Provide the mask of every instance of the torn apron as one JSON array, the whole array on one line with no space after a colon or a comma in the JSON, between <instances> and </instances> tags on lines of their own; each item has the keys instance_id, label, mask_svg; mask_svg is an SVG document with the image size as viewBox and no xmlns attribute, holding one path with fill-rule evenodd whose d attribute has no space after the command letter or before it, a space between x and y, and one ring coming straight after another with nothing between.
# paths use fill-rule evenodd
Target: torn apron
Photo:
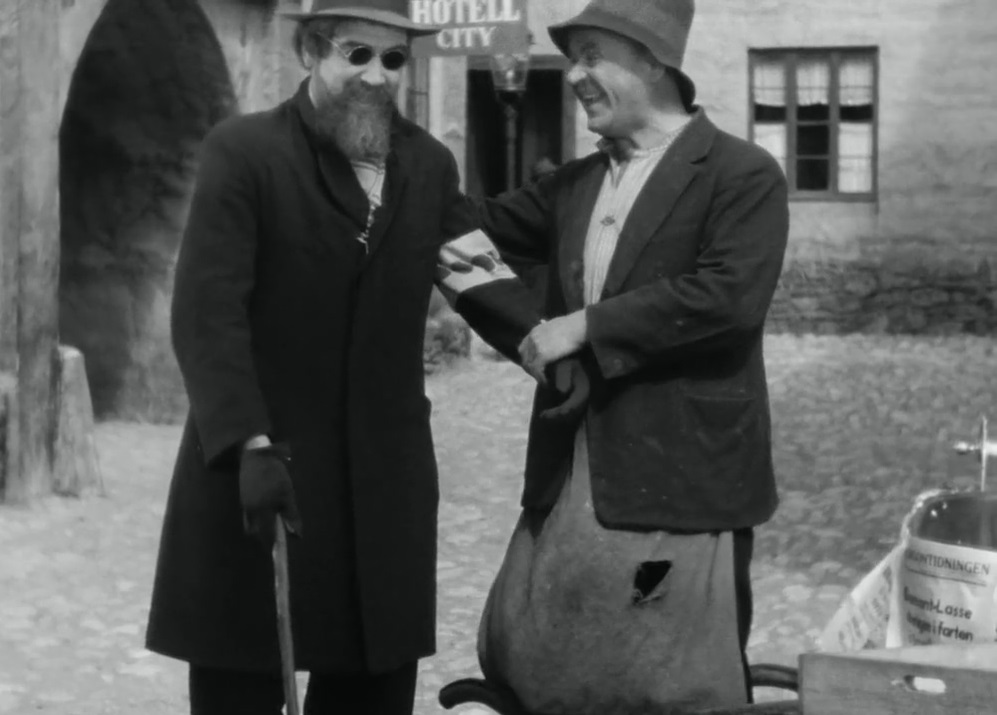
<instances>
[{"instance_id":1,"label":"torn apron","mask_svg":"<svg viewBox=\"0 0 997 715\"><path fill-rule=\"evenodd\" d=\"M489 680L512 689L529 712L541 715L617 715L744 703L746 691L738 638L732 532L686 533L608 529L598 522L593 505L585 423L576 434L572 470L551 510L525 509L517 524L502 565L488 597L479 628L478 647L482 671ZM622 225L636 197L678 132L661 147L629 155L624 162L614 156L593 212L584 252L584 284L586 305L599 300Z\"/></svg>"}]
</instances>

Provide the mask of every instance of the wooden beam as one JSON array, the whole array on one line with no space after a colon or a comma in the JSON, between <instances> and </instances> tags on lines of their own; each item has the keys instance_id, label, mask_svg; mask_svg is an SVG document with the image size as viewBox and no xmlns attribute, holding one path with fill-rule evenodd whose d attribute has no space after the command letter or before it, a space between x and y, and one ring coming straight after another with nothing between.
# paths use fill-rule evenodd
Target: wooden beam
<instances>
[{"instance_id":1,"label":"wooden beam","mask_svg":"<svg viewBox=\"0 0 997 715\"><path fill-rule=\"evenodd\" d=\"M4 499L22 503L51 490L52 452L55 422L53 376L58 338L59 220L58 187L58 141L61 70L58 26L62 0L11 0L4 3L0 20L0 206L2 210L3 251L0 272L4 285L5 307L1 309L4 332L4 359L9 360L16 340L14 372L17 378L17 410L19 422L19 451L12 474L8 475ZM8 284L14 273L16 290Z\"/></svg>"},{"instance_id":2,"label":"wooden beam","mask_svg":"<svg viewBox=\"0 0 997 715\"><path fill-rule=\"evenodd\" d=\"M18 98L19 79L17 7L11 3L0 3L0 372L14 372L17 367L18 258L20 241L19 218L21 153L17 148L8 125Z\"/></svg>"}]
</instances>

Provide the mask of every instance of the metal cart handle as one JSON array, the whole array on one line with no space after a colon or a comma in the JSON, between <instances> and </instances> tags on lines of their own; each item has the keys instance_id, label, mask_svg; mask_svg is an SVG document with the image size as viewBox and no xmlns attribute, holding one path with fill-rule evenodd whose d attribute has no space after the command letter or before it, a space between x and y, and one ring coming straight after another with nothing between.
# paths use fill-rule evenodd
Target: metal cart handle
<instances>
[{"instance_id":1,"label":"metal cart handle","mask_svg":"<svg viewBox=\"0 0 997 715\"><path fill-rule=\"evenodd\" d=\"M447 711L461 704L475 703L485 705L501 715L531 715L521 706L513 691L478 678L466 678L447 685L440 691L439 702ZM752 687L770 687L798 693L799 681L797 669L779 665L759 664L750 667ZM798 700L761 703L733 707L693 711L687 715L797 715L801 712Z\"/></svg>"}]
</instances>

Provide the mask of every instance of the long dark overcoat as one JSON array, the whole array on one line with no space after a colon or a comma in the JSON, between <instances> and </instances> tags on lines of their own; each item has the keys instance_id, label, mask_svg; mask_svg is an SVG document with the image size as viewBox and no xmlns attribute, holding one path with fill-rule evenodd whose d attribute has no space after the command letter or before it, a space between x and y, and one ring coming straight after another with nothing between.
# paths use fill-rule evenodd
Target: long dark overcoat
<instances>
[{"instance_id":1,"label":"long dark overcoat","mask_svg":"<svg viewBox=\"0 0 997 715\"><path fill-rule=\"evenodd\" d=\"M549 265L546 313L555 317L586 309L589 343L581 355L590 368L592 387L587 416L587 435L594 507L599 518L607 527L699 531L730 530L755 526L770 518L778 503L772 462L769 403L762 347L765 319L778 282L788 238L787 182L778 164L763 148L719 130L700 109L653 170L623 225L600 300L586 308L583 298L583 259L585 242L593 211L610 162L603 151L569 163L533 185L481 204L483 228L511 263ZM528 448L523 506L543 509L554 505L571 464L576 424L549 422L537 417L553 395L542 389L537 392Z\"/></svg>"},{"instance_id":2,"label":"long dark overcoat","mask_svg":"<svg viewBox=\"0 0 997 715\"><path fill-rule=\"evenodd\" d=\"M346 157L316 145L313 107L304 84L297 96L272 110L224 121L204 140L198 179L177 265L173 309L173 341L191 403L168 498L147 635L150 650L206 666L273 671L279 667L270 553L244 534L238 489L237 446L257 432L290 444L292 477L304 523L304 536L290 541L292 612L298 667L317 671L384 671L434 652L436 545L438 487L422 361L425 319L441 241L468 230L453 156L426 132L399 117L396 121L382 207L371 232L369 256L358 239L368 218L368 202Z\"/></svg>"}]
</instances>

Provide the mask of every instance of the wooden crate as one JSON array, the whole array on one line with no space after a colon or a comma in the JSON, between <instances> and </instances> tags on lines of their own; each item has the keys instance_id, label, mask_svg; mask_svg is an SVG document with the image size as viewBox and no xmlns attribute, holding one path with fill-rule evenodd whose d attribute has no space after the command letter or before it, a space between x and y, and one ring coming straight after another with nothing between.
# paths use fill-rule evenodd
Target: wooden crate
<instances>
[{"instance_id":1,"label":"wooden crate","mask_svg":"<svg viewBox=\"0 0 997 715\"><path fill-rule=\"evenodd\" d=\"M997 712L997 644L963 646L943 645L875 650L849 654L833 654L813 653L800 656L801 680L800 695L803 715L992 715Z\"/></svg>"}]
</instances>

